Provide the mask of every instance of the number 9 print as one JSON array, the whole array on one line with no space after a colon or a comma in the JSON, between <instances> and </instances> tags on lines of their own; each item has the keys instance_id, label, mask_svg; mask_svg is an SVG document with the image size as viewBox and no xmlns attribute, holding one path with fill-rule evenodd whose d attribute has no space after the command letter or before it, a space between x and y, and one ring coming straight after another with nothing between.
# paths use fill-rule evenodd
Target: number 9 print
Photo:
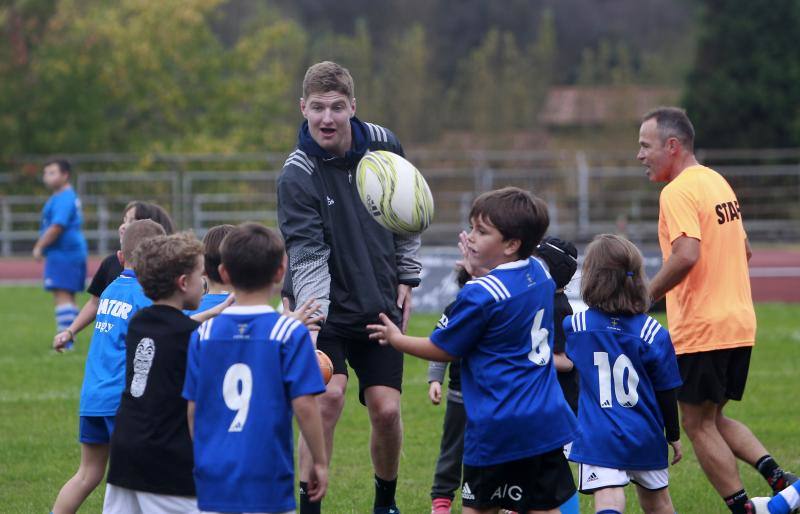
<instances>
[{"instance_id":1,"label":"number 9 print","mask_svg":"<svg viewBox=\"0 0 800 514\"><path fill-rule=\"evenodd\" d=\"M236 411L236 415L233 420L228 430L230 432L241 432L246 422L249 410L249 405L252 393L252 376L251 369L246 364L238 363L231 366L227 371L224 378L222 390L225 403L229 409Z\"/></svg>"}]
</instances>

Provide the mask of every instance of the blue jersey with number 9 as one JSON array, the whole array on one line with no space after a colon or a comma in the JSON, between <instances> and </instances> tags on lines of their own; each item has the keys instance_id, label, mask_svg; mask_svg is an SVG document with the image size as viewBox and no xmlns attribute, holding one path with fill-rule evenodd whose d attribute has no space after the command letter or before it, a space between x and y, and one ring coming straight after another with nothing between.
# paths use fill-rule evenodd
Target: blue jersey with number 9
<instances>
[{"instance_id":1,"label":"blue jersey with number 9","mask_svg":"<svg viewBox=\"0 0 800 514\"><path fill-rule=\"evenodd\" d=\"M449 354L462 358L462 390L467 418L463 463L473 466L488 466L539 455L560 447L574 438L576 422L559 385L552 359L554 282L541 262L533 258L500 265L487 275L468 282L462 289L453 305L449 318L444 316L431 337L433 343Z\"/></svg>"},{"instance_id":2,"label":"blue jersey with number 9","mask_svg":"<svg viewBox=\"0 0 800 514\"><path fill-rule=\"evenodd\" d=\"M315 352L308 331L299 321L280 315L268 306L232 306L199 327L190 343L183 397L195 403L194 434L195 479L199 509L205 511L238 512L247 511L282 512L295 510L293 482L292 400L300 396L321 393L325 390Z\"/></svg>"},{"instance_id":3,"label":"blue jersey with number 9","mask_svg":"<svg viewBox=\"0 0 800 514\"><path fill-rule=\"evenodd\" d=\"M624 470L659 470L668 467L668 453L663 418L654 392L672 389L682 384L674 351L669 334L655 319L645 314L631 315L610 315L593 308L564 319L563 324L567 339L566 352L578 371L580 379L578 418L581 434L573 443L569 458L577 462Z\"/></svg>"}]
</instances>

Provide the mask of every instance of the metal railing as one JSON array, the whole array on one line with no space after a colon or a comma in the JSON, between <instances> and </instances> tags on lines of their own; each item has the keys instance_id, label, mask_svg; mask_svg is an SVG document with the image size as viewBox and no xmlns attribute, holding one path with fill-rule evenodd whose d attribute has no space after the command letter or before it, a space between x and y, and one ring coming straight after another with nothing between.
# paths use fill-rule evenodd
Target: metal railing
<instances>
[{"instance_id":1,"label":"metal railing","mask_svg":"<svg viewBox=\"0 0 800 514\"><path fill-rule=\"evenodd\" d=\"M550 232L581 243L602 232L621 232L640 245L653 246L657 239L658 198L661 186L649 183L642 168L629 155L553 152L419 152L411 152L409 157L424 174L434 195L436 210L435 222L422 237L426 245L454 245L458 231L466 226L471 203L477 195L492 188L513 185L528 189L548 201L551 219ZM75 185L84 207L84 231L92 252L103 254L118 247L117 230L125 203L134 200L156 201L171 213L178 227L192 229L201 237L210 226L252 220L276 226L276 182L282 161L274 154L246 154L237 156L162 156L156 170L116 169L137 163L135 156L84 156L76 161L84 163ZM698 157L723 174L736 191L750 239L760 243L800 242L800 150L698 152ZM0 172L0 256L26 255L38 235L39 213L47 198L44 189L29 179L28 189L42 194L7 194L18 175Z\"/></svg>"}]
</instances>

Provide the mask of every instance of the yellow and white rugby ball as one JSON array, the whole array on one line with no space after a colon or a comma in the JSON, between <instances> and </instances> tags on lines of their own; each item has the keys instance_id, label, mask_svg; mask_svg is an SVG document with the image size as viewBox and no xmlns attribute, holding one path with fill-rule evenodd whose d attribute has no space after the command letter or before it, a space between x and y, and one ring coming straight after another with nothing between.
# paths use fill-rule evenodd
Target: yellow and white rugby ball
<instances>
[{"instance_id":1,"label":"yellow and white rugby ball","mask_svg":"<svg viewBox=\"0 0 800 514\"><path fill-rule=\"evenodd\" d=\"M414 165L404 158L392 152L379 150L369 152L360 160L356 172L356 181L360 198L365 207L382 226L395 233L403 235L411 235L423 232L431 223L434 213L434 208L432 194L424 178Z\"/></svg>"}]
</instances>

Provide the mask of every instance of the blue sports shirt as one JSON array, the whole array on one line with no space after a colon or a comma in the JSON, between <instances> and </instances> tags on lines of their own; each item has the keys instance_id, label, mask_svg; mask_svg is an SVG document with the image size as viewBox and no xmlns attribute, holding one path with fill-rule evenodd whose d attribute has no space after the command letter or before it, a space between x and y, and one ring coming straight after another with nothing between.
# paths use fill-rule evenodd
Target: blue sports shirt
<instances>
[{"instance_id":1,"label":"blue sports shirt","mask_svg":"<svg viewBox=\"0 0 800 514\"><path fill-rule=\"evenodd\" d=\"M669 333L653 318L645 314L631 315L611 315L592 308L586 311L564 318L563 325L567 338L566 353L574 363L580 378L580 390L578 418L581 435L574 441L569 458L574 461L604 467L627 470L655 470L668 468L668 447L664 432L664 421L654 392L676 388L682 383Z\"/></svg>"},{"instance_id":2,"label":"blue sports shirt","mask_svg":"<svg viewBox=\"0 0 800 514\"><path fill-rule=\"evenodd\" d=\"M281 512L294 510L292 400L298 397L325 391L314 347L307 329L299 321L278 314L270 306L229 306L219 316L203 323L190 342L183 397L195 403L194 434L194 472L199 509L205 511L238 512L248 511Z\"/></svg>"},{"instance_id":3,"label":"blue sports shirt","mask_svg":"<svg viewBox=\"0 0 800 514\"><path fill-rule=\"evenodd\" d=\"M82 210L80 201L72 187L67 187L63 191L53 194L46 203L42 211L40 229L40 235L44 233L49 227L56 224L63 227L63 233L50 245L43 250L45 255L58 252L62 253L87 254L87 244L81 232L82 218Z\"/></svg>"},{"instance_id":4,"label":"blue sports shirt","mask_svg":"<svg viewBox=\"0 0 800 514\"><path fill-rule=\"evenodd\" d=\"M130 320L137 311L152 304L151 300L145 296L133 270L127 269L104 290L99 300L94 332L92 337L86 362L84 379L81 394L79 412L81 416L114 416L119 406L121 397L125 384L125 368L126 352L125 339Z\"/></svg>"},{"instance_id":5,"label":"blue sports shirt","mask_svg":"<svg viewBox=\"0 0 800 514\"><path fill-rule=\"evenodd\" d=\"M184 310L184 314L187 316L191 316L198 313L203 312L216 306L224 302L230 294L227 293L208 293L203 295L198 308L193 310Z\"/></svg>"},{"instance_id":6,"label":"blue sports shirt","mask_svg":"<svg viewBox=\"0 0 800 514\"><path fill-rule=\"evenodd\" d=\"M449 317L443 316L440 327L431 334L432 342L447 353L462 358L462 390L467 418L464 448L464 463L473 466L487 466L539 455L560 447L575 438L576 420L563 396L552 360L554 283L544 265L536 257L500 265L485 276L468 282L459 293Z\"/></svg>"}]
</instances>

